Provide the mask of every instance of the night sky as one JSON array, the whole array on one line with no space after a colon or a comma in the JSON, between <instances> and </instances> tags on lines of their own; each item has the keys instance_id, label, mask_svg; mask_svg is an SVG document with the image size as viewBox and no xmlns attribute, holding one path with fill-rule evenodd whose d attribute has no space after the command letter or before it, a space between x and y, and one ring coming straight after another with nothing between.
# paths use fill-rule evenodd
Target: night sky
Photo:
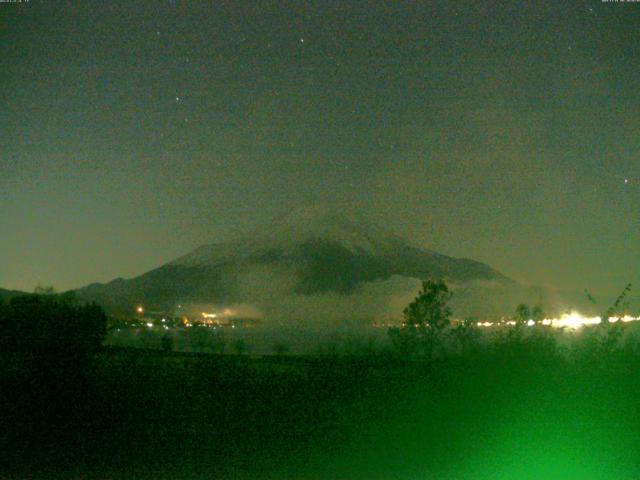
<instances>
[{"instance_id":1,"label":"night sky","mask_svg":"<svg viewBox=\"0 0 640 480\"><path fill-rule=\"evenodd\" d=\"M365 215L417 244L443 253L482 260L519 281L565 289L616 292L640 275L640 3L603 3L599 0L533 2L332 2L42 1L0 4L0 287L31 290L39 283L65 289L143 273L202 244L229 239L302 205L327 203Z\"/></svg>"}]
</instances>

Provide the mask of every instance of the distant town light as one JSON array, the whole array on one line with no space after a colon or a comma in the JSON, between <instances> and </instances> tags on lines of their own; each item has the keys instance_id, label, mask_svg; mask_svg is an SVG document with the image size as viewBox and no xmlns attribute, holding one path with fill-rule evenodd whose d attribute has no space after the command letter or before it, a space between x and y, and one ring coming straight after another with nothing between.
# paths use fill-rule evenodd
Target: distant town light
<instances>
[{"instance_id":1,"label":"distant town light","mask_svg":"<svg viewBox=\"0 0 640 480\"><path fill-rule=\"evenodd\" d=\"M136 309L137 313L143 313L144 311L143 307L142 306L138 306Z\"/></svg>"},{"instance_id":2,"label":"distant town light","mask_svg":"<svg viewBox=\"0 0 640 480\"><path fill-rule=\"evenodd\" d=\"M541 321L541 325L550 326L556 328L566 328L572 330L576 330L584 326L601 324L602 320L600 316L590 317L584 316L574 310L569 313L564 314L559 318L546 318ZM615 317L613 316L608 319L608 323L614 323L619 321L627 323L628 322L640 321L640 317L635 317L627 314L627 315ZM476 323L478 327L490 327L499 326L500 324L486 321ZM535 321L531 320L526 321L526 325L531 326L535 325ZM513 326L517 323L512 320L505 322L508 325Z\"/></svg>"},{"instance_id":3,"label":"distant town light","mask_svg":"<svg viewBox=\"0 0 640 480\"><path fill-rule=\"evenodd\" d=\"M551 325L557 328L562 328L577 329L585 325L596 325L601 323L601 317L586 317L577 312L573 311L568 314L565 314L560 317L560 319L552 319Z\"/></svg>"}]
</instances>

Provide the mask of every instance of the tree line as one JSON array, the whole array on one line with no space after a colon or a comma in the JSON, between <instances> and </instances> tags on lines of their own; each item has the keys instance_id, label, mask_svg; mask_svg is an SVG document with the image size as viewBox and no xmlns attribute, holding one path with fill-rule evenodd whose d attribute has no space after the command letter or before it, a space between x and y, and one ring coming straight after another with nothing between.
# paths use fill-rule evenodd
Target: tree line
<instances>
[{"instance_id":1,"label":"tree line","mask_svg":"<svg viewBox=\"0 0 640 480\"><path fill-rule=\"evenodd\" d=\"M479 347L480 331L475 318L466 318L453 324L451 319L452 311L448 303L454 294L442 279L429 279L423 281L417 296L403 311L403 321L401 327L390 327L388 333L395 350L403 355L420 356L431 359L455 349L464 355ZM510 325L498 325L498 331L493 343L493 347L522 352L534 348L548 353L556 349L553 327L544 324L545 314L541 304L531 307L523 303L517 306L511 318ZM624 330L622 322L610 322L611 318L622 314L628 306L626 301L632 286L629 282L615 301L601 316L601 322L597 328L583 329L588 333L586 349L594 355L610 353L618 347ZM534 327L528 336L525 332L525 326ZM593 304L597 303L594 297L587 293L589 299Z\"/></svg>"}]
</instances>

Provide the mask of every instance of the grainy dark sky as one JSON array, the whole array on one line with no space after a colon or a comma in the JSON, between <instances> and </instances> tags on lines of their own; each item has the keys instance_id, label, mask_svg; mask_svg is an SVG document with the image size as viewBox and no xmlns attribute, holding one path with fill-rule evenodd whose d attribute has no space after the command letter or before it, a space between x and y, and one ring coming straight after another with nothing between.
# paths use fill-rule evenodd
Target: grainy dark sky
<instances>
[{"instance_id":1,"label":"grainy dark sky","mask_svg":"<svg viewBox=\"0 0 640 480\"><path fill-rule=\"evenodd\" d=\"M54 1L0 3L0 287L31 290L37 284L50 284L62 289L139 274L204 243L227 239L286 212L292 206L327 202L363 213L415 243L447 254L476 258L523 282L566 288L617 291L628 281L639 282L640 246L640 3L604 3L598 1L500 2L400 2Z\"/></svg>"}]
</instances>

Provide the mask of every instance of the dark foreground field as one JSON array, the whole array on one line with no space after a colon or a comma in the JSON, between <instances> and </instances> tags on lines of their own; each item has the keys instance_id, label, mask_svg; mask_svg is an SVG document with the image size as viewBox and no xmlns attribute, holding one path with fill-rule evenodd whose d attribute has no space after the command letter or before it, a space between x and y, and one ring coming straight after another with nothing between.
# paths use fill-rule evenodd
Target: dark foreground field
<instances>
[{"instance_id":1,"label":"dark foreground field","mask_svg":"<svg viewBox=\"0 0 640 480\"><path fill-rule=\"evenodd\" d=\"M54 371L42 371L42 377L26 380L19 368L5 367L2 379L2 422L0 478L173 479L259 479L640 479L640 357L619 351L608 358L575 362L554 357L491 352L429 363L382 355L366 357L281 357L263 358L183 355L129 351L106 351L97 355L85 378L69 379Z\"/></svg>"}]
</instances>

